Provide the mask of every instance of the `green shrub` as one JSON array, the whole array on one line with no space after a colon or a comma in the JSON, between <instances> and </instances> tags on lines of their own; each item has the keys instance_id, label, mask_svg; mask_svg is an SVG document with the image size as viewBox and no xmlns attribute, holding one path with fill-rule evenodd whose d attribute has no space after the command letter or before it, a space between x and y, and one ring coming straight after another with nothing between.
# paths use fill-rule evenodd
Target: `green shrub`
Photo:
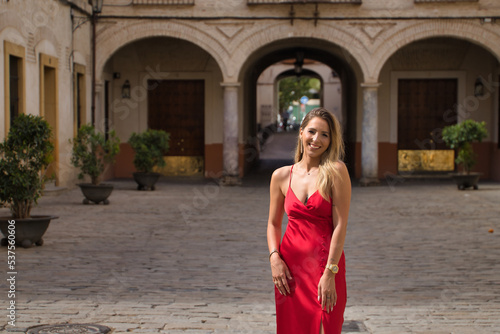
<instances>
[{"instance_id":1,"label":"green shrub","mask_svg":"<svg viewBox=\"0 0 500 334\"><path fill-rule=\"evenodd\" d=\"M455 161L457 165L462 165L465 173L469 174L472 168L477 162L476 157L473 151L471 143L475 141L481 142L484 138L488 137L488 133L485 122L479 122L471 120L466 120L458 124L445 127L442 134L445 142L450 148L459 150Z\"/></svg>"},{"instance_id":2,"label":"green shrub","mask_svg":"<svg viewBox=\"0 0 500 334\"><path fill-rule=\"evenodd\" d=\"M134 132L128 140L135 152L135 156L133 162L138 172L152 172L155 166L164 167L165 163L163 156L169 151L169 146L170 134L162 130L157 130L150 129L138 134Z\"/></svg>"},{"instance_id":3,"label":"green shrub","mask_svg":"<svg viewBox=\"0 0 500 334\"><path fill-rule=\"evenodd\" d=\"M100 176L104 173L105 169L109 164L114 163L114 160L120 149L120 141L114 130L110 131L108 140L106 140L104 134L96 131L94 127L90 125L83 125L79 130L77 136L71 141L73 148L71 161L74 167L80 168L79 179L83 179L84 175L89 175L91 179L92 184L98 185L100 182Z\"/></svg>"},{"instance_id":4,"label":"green shrub","mask_svg":"<svg viewBox=\"0 0 500 334\"><path fill-rule=\"evenodd\" d=\"M38 116L21 114L14 121L9 131L8 136L0 146L0 201L9 205L14 218L28 218L32 208L42 194L45 177L43 170L49 165L52 160L52 152L54 147L51 141L51 130L49 125L44 119Z\"/></svg>"}]
</instances>

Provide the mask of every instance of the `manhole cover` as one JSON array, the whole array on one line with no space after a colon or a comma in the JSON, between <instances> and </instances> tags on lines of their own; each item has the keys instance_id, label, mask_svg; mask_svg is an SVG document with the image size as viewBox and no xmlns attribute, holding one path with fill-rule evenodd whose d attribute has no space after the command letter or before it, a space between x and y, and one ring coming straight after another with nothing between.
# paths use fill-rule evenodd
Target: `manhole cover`
<instances>
[{"instance_id":1,"label":"manhole cover","mask_svg":"<svg viewBox=\"0 0 500 334\"><path fill-rule=\"evenodd\" d=\"M29 328L26 334L67 334L90 333L94 333L98 334L103 333L103 334L108 333L112 330L108 327L99 325L91 324L63 324L59 325L46 325L36 326Z\"/></svg>"}]
</instances>

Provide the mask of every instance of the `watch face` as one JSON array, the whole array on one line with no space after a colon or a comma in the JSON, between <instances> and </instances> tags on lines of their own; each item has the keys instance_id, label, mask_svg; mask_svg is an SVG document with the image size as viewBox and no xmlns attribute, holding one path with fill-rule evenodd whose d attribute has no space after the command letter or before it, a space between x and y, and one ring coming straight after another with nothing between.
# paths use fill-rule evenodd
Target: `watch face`
<instances>
[{"instance_id":1,"label":"watch face","mask_svg":"<svg viewBox=\"0 0 500 334\"><path fill-rule=\"evenodd\" d=\"M332 272L337 273L339 269L337 265L331 264L328 266L328 270L329 268Z\"/></svg>"}]
</instances>

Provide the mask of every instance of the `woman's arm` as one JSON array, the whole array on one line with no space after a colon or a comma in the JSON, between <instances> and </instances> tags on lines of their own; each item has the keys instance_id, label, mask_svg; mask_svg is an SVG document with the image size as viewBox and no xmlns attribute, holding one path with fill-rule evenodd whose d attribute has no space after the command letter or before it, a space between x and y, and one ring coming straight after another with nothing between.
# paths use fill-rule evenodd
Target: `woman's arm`
<instances>
[{"instance_id":1,"label":"woman's arm","mask_svg":"<svg viewBox=\"0 0 500 334\"><path fill-rule=\"evenodd\" d=\"M273 281L281 294L285 295L290 292L287 278L291 280L291 276L287 266L281 258L279 252L279 247L281 239L281 228L284 211L284 203L285 197L282 188L283 182L286 182L286 177L287 173L286 168L280 168L273 173L270 186L270 203L267 233L267 237L269 252L271 254L269 259L270 261L272 271Z\"/></svg>"},{"instance_id":2,"label":"woman's arm","mask_svg":"<svg viewBox=\"0 0 500 334\"><path fill-rule=\"evenodd\" d=\"M336 177L334 181L334 187L332 191L332 202L333 204L332 211L334 230L331 241L327 264L333 264L337 265L339 261L343 251L346 234L351 195L351 182L345 164L339 162L338 165L340 174L340 178ZM318 296L321 300L322 307L328 311L332 310L336 302L337 296L335 289L335 274L326 268L318 286Z\"/></svg>"}]
</instances>

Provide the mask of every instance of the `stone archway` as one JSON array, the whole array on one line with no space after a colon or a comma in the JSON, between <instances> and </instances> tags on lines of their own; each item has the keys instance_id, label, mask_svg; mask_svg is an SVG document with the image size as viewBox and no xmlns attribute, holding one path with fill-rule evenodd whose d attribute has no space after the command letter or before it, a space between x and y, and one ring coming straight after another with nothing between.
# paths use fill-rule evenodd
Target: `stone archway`
<instances>
[{"instance_id":1,"label":"stone archway","mask_svg":"<svg viewBox=\"0 0 500 334\"><path fill-rule=\"evenodd\" d=\"M298 21L291 26L287 23L282 22L259 25L259 29L251 31L246 34L242 33L231 49L231 65L235 70L236 77L241 78L242 71L245 71L248 64L256 61L260 54L261 50L266 50L269 52L274 52L286 46L290 40L297 39L317 45L321 49L328 50L340 60L347 64L361 74L360 78L368 78L369 68L369 61L371 54L369 46L364 40L362 35L358 31L347 25L324 22L319 22L314 29L310 22Z\"/></svg>"},{"instance_id":2,"label":"stone archway","mask_svg":"<svg viewBox=\"0 0 500 334\"><path fill-rule=\"evenodd\" d=\"M356 145L357 113L357 96L358 88L363 76L357 63L348 63L343 56L342 50L339 46L317 39L289 38L270 43L250 55L241 70L239 80L242 84L243 90L243 126L242 133L244 141L240 148L245 154L240 155L240 173L248 171L258 159L257 130L255 122L257 109L256 102L256 84L258 76L269 66L282 60L294 58L297 50L304 52L304 58L318 61L328 66L339 74L343 86L342 93L343 109L348 110L345 128L345 135L347 156L346 161L352 174L355 174L360 162L356 160L356 151L360 149Z\"/></svg>"},{"instance_id":3,"label":"stone archway","mask_svg":"<svg viewBox=\"0 0 500 334\"><path fill-rule=\"evenodd\" d=\"M231 79L239 85L240 81L244 86L248 85L247 76L250 64L254 65L261 61L262 52L276 53L289 47L311 47L316 50L323 50L327 55L326 60L321 62L328 64L333 61L337 63L336 67L341 69L339 75L343 78L342 91L347 95L342 98L344 104L342 108L357 116L358 121L351 117L348 125L347 152L351 173L358 177L364 176L361 181L364 185L376 182L378 157L377 136L377 91L379 84L370 74L374 45L368 24L362 23L340 22L320 22L314 26L312 22L298 21L291 26L284 22L259 22L258 28L240 33L232 44L232 57L228 67L238 73L237 79ZM252 145L242 144L249 138L254 138L255 127L248 122L249 118L248 110L254 110L255 106L249 105L245 102L241 108L239 117L243 118L243 122L239 120L239 135L240 151L255 151ZM244 156L239 154L240 174L249 167ZM246 87L241 92L244 101L252 101L248 97L249 91ZM363 94L363 105L357 106L360 102L359 94ZM302 44L288 44L294 40L301 40ZM389 26L384 26L382 31L389 30ZM240 167L244 162L248 167ZM353 78L346 82L345 78ZM238 99L234 97L236 104ZM362 125L363 130L359 131ZM245 123L245 127L240 126Z\"/></svg>"},{"instance_id":4,"label":"stone archway","mask_svg":"<svg viewBox=\"0 0 500 334\"><path fill-rule=\"evenodd\" d=\"M305 44L313 42L318 50L324 50L327 54L326 64L334 59L345 64L350 77L362 78L366 77L369 52L358 30L347 24L335 24L331 22L320 22L313 28L312 22L297 21L291 26L286 22L267 21L258 23L243 21L206 22L150 21L141 20L134 22L124 20L115 22L102 21L98 27L97 77L100 81L105 63L114 52L127 43L142 38L154 36L169 36L189 41L207 51L217 61L223 76L221 86L223 91L224 111L224 132L223 155L225 176L229 183L237 182L236 177L244 173L244 169L237 167L244 165L244 158L239 153L238 143L242 143L247 136L248 124L243 125L247 120L241 121L243 112L239 99L240 93L247 94L240 87L244 67L257 61L260 56L259 51L265 49L268 53L282 49L290 39L301 39ZM348 91L352 95L350 105L356 105L355 97L362 79L355 79L344 91ZM350 138L349 142L356 146L357 138ZM355 130L349 132L355 134L356 125L353 121L350 127ZM360 175L360 163L353 167ZM359 111L355 108L351 110L355 115ZM311 38L311 29L314 29L313 38ZM286 41L283 45L279 41ZM258 59L251 59L254 55Z\"/></svg>"},{"instance_id":5,"label":"stone archway","mask_svg":"<svg viewBox=\"0 0 500 334\"><path fill-rule=\"evenodd\" d=\"M324 78L317 72L320 69L331 74L328 66L308 60L301 68L299 77L293 69L292 59L287 61L275 64L270 66L262 72L258 79L257 86L257 122L260 142L262 146L266 139L276 128L277 122L280 117L278 115L283 112L280 105L279 85L282 79L297 78L318 79L320 83L316 98L312 101L308 102L308 104L319 102L323 99L322 89ZM289 123L290 129L296 127L302 119L302 112L305 111L305 106L299 111L295 105L291 114L293 123ZM325 104L318 103L320 106Z\"/></svg>"},{"instance_id":6,"label":"stone archway","mask_svg":"<svg viewBox=\"0 0 500 334\"><path fill-rule=\"evenodd\" d=\"M381 150L379 169L382 177L403 174L430 174L443 175L455 169L453 153L442 140L441 133L444 128L466 119L485 121L491 136L475 147L480 158L476 168L487 178L494 174L492 161L498 158L493 137L498 127L498 57L488 48L479 43L470 40L470 34L465 33L469 38L453 35L448 32L432 33L432 37L420 38L410 43L405 44L391 54L378 74L384 84L380 91L382 95L388 97L380 102L380 118L386 120L381 126L379 137L379 143ZM474 90L478 78L484 79L485 94L479 97Z\"/></svg>"},{"instance_id":7,"label":"stone archway","mask_svg":"<svg viewBox=\"0 0 500 334\"><path fill-rule=\"evenodd\" d=\"M379 44L373 54L374 64L370 68L369 77L375 78L379 78L380 72L383 66L396 51L413 42L424 39L436 37L449 37L467 40L484 48L490 52L500 61L500 35L494 33L493 31L485 29L479 22L476 23L464 21L443 20L443 21L420 22L414 23L406 23L403 27L403 23L390 35L385 36L384 42Z\"/></svg>"},{"instance_id":8,"label":"stone archway","mask_svg":"<svg viewBox=\"0 0 500 334\"><path fill-rule=\"evenodd\" d=\"M102 73L103 87L98 95L100 106L96 124L104 129L115 129L122 142L121 151L114 168L114 177L130 177L135 170L132 164L134 153L127 141L133 132L139 133L149 129L164 130L170 133L170 150L163 155L168 166L157 171L168 176L200 176L211 177L220 173L222 169L222 104L220 83L223 79L222 71L213 56L198 45L183 39L160 36L152 36L127 43L115 52L104 65ZM126 86L129 95L123 93Z\"/></svg>"},{"instance_id":9,"label":"stone archway","mask_svg":"<svg viewBox=\"0 0 500 334\"><path fill-rule=\"evenodd\" d=\"M170 37L188 41L198 46L210 54L216 61L224 76L226 76L227 68L225 59L229 58L227 51L222 42L211 35L202 29L186 24L169 21L164 22L152 21L143 21L133 24L125 20L114 25L103 23L99 30L96 40L97 43L96 48L98 51L96 58L96 71L98 80L102 80L101 76L105 65L109 58L119 49L125 45L141 39L153 37Z\"/></svg>"}]
</instances>

